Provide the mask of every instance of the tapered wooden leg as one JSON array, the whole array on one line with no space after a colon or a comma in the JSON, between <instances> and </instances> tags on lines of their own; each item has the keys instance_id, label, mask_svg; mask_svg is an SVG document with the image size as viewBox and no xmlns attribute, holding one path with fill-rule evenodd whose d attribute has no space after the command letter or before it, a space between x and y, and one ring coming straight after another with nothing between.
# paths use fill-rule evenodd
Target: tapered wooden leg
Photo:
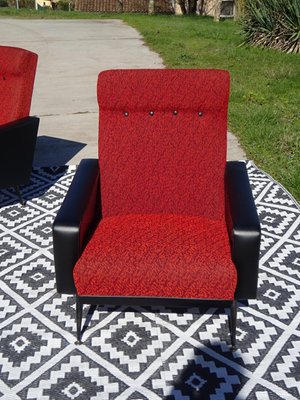
<instances>
[{"instance_id":1,"label":"tapered wooden leg","mask_svg":"<svg viewBox=\"0 0 300 400\"><path fill-rule=\"evenodd\" d=\"M232 350L236 350L236 332L237 314L237 305L235 300L233 300L231 305L230 312L230 330L231 340Z\"/></svg>"},{"instance_id":2,"label":"tapered wooden leg","mask_svg":"<svg viewBox=\"0 0 300 400\"><path fill-rule=\"evenodd\" d=\"M20 202L22 206L25 206L25 201L24 201L21 193L20 188L19 186L15 186L15 190L19 198Z\"/></svg>"},{"instance_id":3,"label":"tapered wooden leg","mask_svg":"<svg viewBox=\"0 0 300 400\"><path fill-rule=\"evenodd\" d=\"M76 343L77 345L82 344L81 338L81 334L82 316L83 306L78 296L76 296L76 316L77 334L77 339Z\"/></svg>"}]
</instances>

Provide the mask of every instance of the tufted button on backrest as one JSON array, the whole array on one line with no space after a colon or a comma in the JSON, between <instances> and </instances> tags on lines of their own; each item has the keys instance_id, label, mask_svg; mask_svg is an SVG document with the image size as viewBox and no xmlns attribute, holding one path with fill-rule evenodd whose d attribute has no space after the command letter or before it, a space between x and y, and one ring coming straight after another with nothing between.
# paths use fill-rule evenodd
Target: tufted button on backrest
<instances>
[{"instance_id":1,"label":"tufted button on backrest","mask_svg":"<svg viewBox=\"0 0 300 400\"><path fill-rule=\"evenodd\" d=\"M103 216L109 216L129 214L158 214L162 213L192 215L199 215L215 219L224 219L224 177L226 154L227 113L229 90L229 72L218 70L170 70L166 69L138 70L115 70L100 72L98 80L98 98L100 113L99 136L99 160L101 179L101 196ZM130 114L130 118L123 118L124 109Z\"/></svg>"}]
</instances>

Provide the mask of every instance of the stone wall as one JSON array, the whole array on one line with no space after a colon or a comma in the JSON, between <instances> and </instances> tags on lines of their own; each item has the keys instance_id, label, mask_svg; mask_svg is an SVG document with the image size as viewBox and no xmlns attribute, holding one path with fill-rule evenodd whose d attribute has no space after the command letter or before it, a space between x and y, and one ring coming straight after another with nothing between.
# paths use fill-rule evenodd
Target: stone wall
<instances>
[{"instance_id":1,"label":"stone wall","mask_svg":"<svg viewBox=\"0 0 300 400\"><path fill-rule=\"evenodd\" d=\"M75 0L75 9L80 11L95 12L124 12L131 13L129 12L146 13L150 12L159 13L172 13L181 14L181 9L178 0L156 0L152 1L154 8L151 5L151 0ZM197 14L204 15L215 16L218 0L198 0L197 5ZM222 3L231 3L225 1Z\"/></svg>"},{"instance_id":2,"label":"stone wall","mask_svg":"<svg viewBox=\"0 0 300 400\"><path fill-rule=\"evenodd\" d=\"M149 9L149 0L75 0L75 9L80 11L95 12L129 12L148 13ZM156 0L154 3L154 13L174 13L173 2L172 0Z\"/></svg>"}]
</instances>

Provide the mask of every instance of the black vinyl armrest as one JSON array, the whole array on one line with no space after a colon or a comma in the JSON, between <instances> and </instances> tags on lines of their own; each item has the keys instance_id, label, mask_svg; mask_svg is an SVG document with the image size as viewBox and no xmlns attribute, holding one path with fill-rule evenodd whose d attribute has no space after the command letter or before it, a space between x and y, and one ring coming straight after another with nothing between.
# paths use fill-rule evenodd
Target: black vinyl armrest
<instances>
[{"instance_id":1,"label":"black vinyl armrest","mask_svg":"<svg viewBox=\"0 0 300 400\"><path fill-rule=\"evenodd\" d=\"M226 221L231 243L232 259L237 269L238 277L238 281L235 296L238 300L256 298L257 290L258 269L260 244L260 225L249 181L245 163L234 161L226 164L225 180L226 200Z\"/></svg>"},{"instance_id":2,"label":"black vinyl armrest","mask_svg":"<svg viewBox=\"0 0 300 400\"><path fill-rule=\"evenodd\" d=\"M76 262L80 256L85 245L88 240L91 233L98 223L101 217L101 209L98 160L94 159L86 159L81 161L64 201L53 223L53 236L54 258L56 277L57 291L60 293L69 294L76 293L73 277L73 269Z\"/></svg>"},{"instance_id":3,"label":"black vinyl armrest","mask_svg":"<svg viewBox=\"0 0 300 400\"><path fill-rule=\"evenodd\" d=\"M0 187L18 186L29 182L37 136L39 123L39 118L35 117L27 117L0 126L0 170L6 172L1 174L0 181Z\"/></svg>"}]
</instances>

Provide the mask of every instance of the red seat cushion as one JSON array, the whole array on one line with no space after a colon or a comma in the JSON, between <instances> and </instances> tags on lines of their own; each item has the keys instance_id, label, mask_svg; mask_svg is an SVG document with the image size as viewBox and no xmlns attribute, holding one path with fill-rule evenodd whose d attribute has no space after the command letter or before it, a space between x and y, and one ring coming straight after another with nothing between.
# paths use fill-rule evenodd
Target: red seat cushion
<instances>
[{"instance_id":1,"label":"red seat cushion","mask_svg":"<svg viewBox=\"0 0 300 400\"><path fill-rule=\"evenodd\" d=\"M81 296L146 296L178 298L224 299L233 299L236 286L237 276L235 267L231 259L229 241L225 222L200 217L166 214L159 215L129 215L106 217L101 221L94 234L74 268L74 277L77 293Z\"/></svg>"}]
</instances>

